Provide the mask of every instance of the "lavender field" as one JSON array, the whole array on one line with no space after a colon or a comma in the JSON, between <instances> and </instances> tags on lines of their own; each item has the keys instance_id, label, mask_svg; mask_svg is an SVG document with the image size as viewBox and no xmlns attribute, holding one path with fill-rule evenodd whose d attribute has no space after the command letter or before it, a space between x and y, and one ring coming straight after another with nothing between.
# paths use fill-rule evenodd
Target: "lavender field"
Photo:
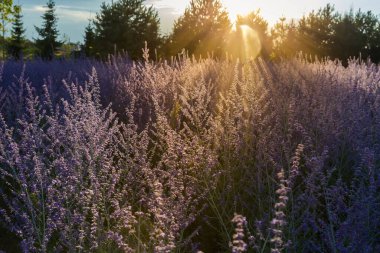
<instances>
[{"instance_id":1,"label":"lavender field","mask_svg":"<svg viewBox=\"0 0 380 253\"><path fill-rule=\"evenodd\" d=\"M294 252L380 252L380 68L373 63L351 60L346 68L337 61L312 62L301 57L287 60L269 61L260 58L246 62L207 59L197 60L184 56L169 62L151 62L145 50L145 61L132 62L122 57L110 57L108 61L76 60L44 62L36 60L24 63L9 61L0 64L0 251L11 252Z\"/></svg>"}]
</instances>

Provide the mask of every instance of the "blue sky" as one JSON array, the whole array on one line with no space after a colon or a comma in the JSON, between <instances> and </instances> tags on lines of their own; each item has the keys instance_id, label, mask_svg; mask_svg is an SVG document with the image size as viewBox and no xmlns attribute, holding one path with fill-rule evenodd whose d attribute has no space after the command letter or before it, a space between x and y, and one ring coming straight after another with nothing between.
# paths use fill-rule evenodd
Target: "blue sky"
<instances>
[{"instance_id":1,"label":"blue sky","mask_svg":"<svg viewBox=\"0 0 380 253\"><path fill-rule=\"evenodd\" d=\"M241 13L260 8L263 16L268 20L270 24L274 24L281 16L292 18L299 18L313 9L317 9L329 3L334 4L337 10L341 12L348 11L351 7L356 10L360 8L365 11L370 10L376 14L380 14L380 0L312 0L221 0L227 10L235 14ZM58 27L62 38L65 34L72 42L83 41L83 33L89 19L94 17L99 10L102 2L111 2L111 0L56 0L57 12L59 19ZM174 20L184 11L190 0L146 0L146 5L153 5L158 11L161 21L161 33L167 33L171 30ZM27 38L36 38L37 35L33 25L40 26L42 21L41 16L44 11L43 7L47 1L44 0L14 0L15 3L20 3L23 7L24 23L27 30Z\"/></svg>"}]
</instances>

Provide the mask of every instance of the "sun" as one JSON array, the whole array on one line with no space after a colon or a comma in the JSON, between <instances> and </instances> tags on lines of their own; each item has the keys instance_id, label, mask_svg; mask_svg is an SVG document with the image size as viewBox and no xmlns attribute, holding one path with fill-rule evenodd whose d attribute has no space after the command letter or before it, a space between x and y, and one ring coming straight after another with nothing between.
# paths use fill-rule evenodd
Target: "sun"
<instances>
[{"instance_id":1,"label":"sun","mask_svg":"<svg viewBox=\"0 0 380 253\"><path fill-rule=\"evenodd\" d=\"M228 12L229 13L229 17L231 21L234 24L236 22L237 18L238 15L243 16L247 15L248 14L254 10L254 8L251 1L247 0L221 0L221 2Z\"/></svg>"}]
</instances>

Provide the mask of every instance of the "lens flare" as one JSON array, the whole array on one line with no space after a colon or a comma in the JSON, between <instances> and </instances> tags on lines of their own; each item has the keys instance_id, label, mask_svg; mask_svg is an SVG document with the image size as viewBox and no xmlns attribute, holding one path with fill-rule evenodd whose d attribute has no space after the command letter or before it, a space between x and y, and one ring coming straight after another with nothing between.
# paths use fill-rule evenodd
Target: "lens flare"
<instances>
[{"instance_id":1,"label":"lens flare","mask_svg":"<svg viewBox=\"0 0 380 253\"><path fill-rule=\"evenodd\" d=\"M239 28L241 36L242 42L242 51L241 59L243 59L247 60L256 58L260 53L261 51L261 42L258 33L250 27L246 25L240 25Z\"/></svg>"},{"instance_id":2,"label":"lens flare","mask_svg":"<svg viewBox=\"0 0 380 253\"><path fill-rule=\"evenodd\" d=\"M243 61L245 61L257 58L261 54L262 45L259 34L253 29L247 25L241 25L236 27L236 30L232 31L229 37L228 42L226 47L226 51L227 55L234 58L238 58Z\"/></svg>"}]
</instances>

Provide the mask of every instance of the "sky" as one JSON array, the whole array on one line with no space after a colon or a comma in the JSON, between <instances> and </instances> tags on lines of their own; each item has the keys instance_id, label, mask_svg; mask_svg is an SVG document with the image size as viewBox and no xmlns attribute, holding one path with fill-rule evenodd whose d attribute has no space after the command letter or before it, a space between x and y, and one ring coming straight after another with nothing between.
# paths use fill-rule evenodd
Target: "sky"
<instances>
[{"instance_id":1,"label":"sky","mask_svg":"<svg viewBox=\"0 0 380 253\"><path fill-rule=\"evenodd\" d=\"M333 4L339 12L347 12L352 8L355 10L361 9L364 11L372 10L374 14L380 14L380 0L283 0L221 0L227 11L231 12L231 18L237 14L243 14L260 8L262 16L272 25L281 17L298 19L312 10L316 10L324 6L328 3ZM65 38L73 42L82 42L83 38L84 30L90 19L95 17L96 13L100 10L100 6L102 2L110 3L112 0L56 0L56 12L59 19L58 23L61 39ZM166 34L170 32L174 22L184 11L191 0L146 0L145 4L149 6L152 5L157 9L161 22L161 33ZM37 34L33 26L41 26L42 22L41 16L43 13L46 0L14 0L14 3L19 3L23 6L24 23L26 30L26 36L30 39L37 38Z\"/></svg>"}]
</instances>

